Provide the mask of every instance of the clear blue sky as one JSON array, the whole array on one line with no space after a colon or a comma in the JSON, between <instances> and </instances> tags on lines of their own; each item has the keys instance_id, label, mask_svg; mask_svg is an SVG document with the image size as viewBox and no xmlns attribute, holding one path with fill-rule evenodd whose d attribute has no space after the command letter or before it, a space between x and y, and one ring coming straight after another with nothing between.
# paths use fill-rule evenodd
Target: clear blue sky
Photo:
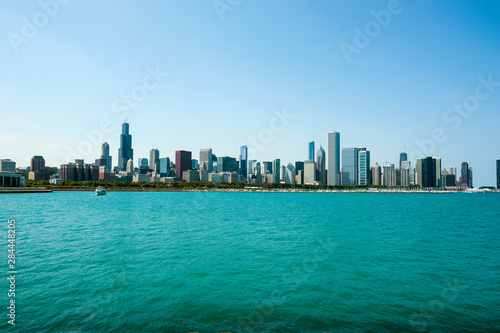
<instances>
[{"instance_id":1,"label":"clear blue sky","mask_svg":"<svg viewBox=\"0 0 500 333\"><path fill-rule=\"evenodd\" d=\"M201 148L212 148L217 156L238 156L240 144L260 134L265 142L256 154L259 161L280 158L285 163L307 159L308 141L314 140L326 148L327 131L341 132L341 147L366 146L372 153L372 163L397 162L403 148L414 157L419 155L417 141L425 142L430 155L442 158L443 167L457 166L466 160L474 170L474 186L495 184L495 160L500 158L500 84L479 87L480 100L475 95L481 77L500 83L500 1L437 1L372 1L220 0L231 9L218 14L213 1L72 1L44 10L40 4L56 1L0 1L0 158L12 158L20 166L27 166L32 155L44 155L47 165L57 166L68 161L68 150L75 151L89 143L83 132L98 129L101 121L110 121L115 130L102 132L102 141L109 141L115 165L123 113L115 112L122 96L135 91L142 100L128 114L136 164L137 157L148 157L151 147L158 147L161 157L174 157L174 150L191 150L196 159ZM169 74L158 84L141 97L140 90L149 67ZM272 127L275 109L295 115L286 126ZM91 163L99 155L100 142L80 157ZM446 111L465 100L473 111L461 114ZM341 46L348 44L358 48L348 62ZM390 10L391 18L381 15L382 25L370 13ZM369 43L358 36L358 29L369 32ZM442 129L437 141L431 137L434 129ZM36 34L28 28L32 23L37 30ZM267 138L273 127L273 140Z\"/></svg>"}]
</instances>

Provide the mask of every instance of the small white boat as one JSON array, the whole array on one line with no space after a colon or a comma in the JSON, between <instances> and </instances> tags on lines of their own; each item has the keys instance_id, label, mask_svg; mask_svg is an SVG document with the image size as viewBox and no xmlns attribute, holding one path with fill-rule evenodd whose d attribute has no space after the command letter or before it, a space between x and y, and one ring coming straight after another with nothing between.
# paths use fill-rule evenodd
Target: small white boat
<instances>
[{"instance_id":1,"label":"small white boat","mask_svg":"<svg viewBox=\"0 0 500 333\"><path fill-rule=\"evenodd\" d=\"M100 186L95 189L95 194L98 195L104 195L106 194L106 190L102 187Z\"/></svg>"}]
</instances>

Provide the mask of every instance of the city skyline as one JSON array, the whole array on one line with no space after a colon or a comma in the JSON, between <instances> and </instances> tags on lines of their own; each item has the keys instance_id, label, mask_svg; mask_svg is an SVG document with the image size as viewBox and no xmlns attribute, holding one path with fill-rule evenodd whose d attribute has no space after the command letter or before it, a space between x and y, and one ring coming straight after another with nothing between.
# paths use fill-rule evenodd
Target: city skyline
<instances>
[{"instance_id":1,"label":"city skyline","mask_svg":"<svg viewBox=\"0 0 500 333\"><path fill-rule=\"evenodd\" d=\"M445 167L454 166L459 169L465 160L474 168L474 186L495 185L495 161L500 155L500 135L495 128L500 102L500 38L496 32L499 20L499 4L492 1L396 2L389 1L334 3L245 2L225 13L223 21L210 2L204 6L191 3L129 3L118 6L99 3L100 15L93 14L98 3L90 2L59 4L57 14L50 16L50 22L37 28L37 34L15 48L11 34L23 35L23 18L32 23L34 15L45 10L39 3L4 2L0 5L2 61L3 121L0 125L0 158L11 158L20 166L28 166L32 156L43 155L47 165L57 166L77 158L93 161L100 153L102 142L109 142L112 160L118 161L117 151L122 120L126 119L133 123L135 157L147 158L152 146L173 160L176 150L192 151L196 157L200 148L209 146L219 156L239 156L241 146L247 142L249 159L272 161L279 157L283 164L307 159L306 143L314 141L316 147L328 145L325 133L334 130L342 133L342 147L366 147L371 153L371 164L388 161L397 165L399 153L406 150L410 161L415 164L416 157L439 156ZM109 23L108 16L130 18ZM380 30L366 34L366 27L371 25ZM349 54L346 44L355 47L355 53ZM254 148L250 147L251 138L257 138ZM78 154L78 147L86 149L84 154Z\"/></svg>"},{"instance_id":2,"label":"city skyline","mask_svg":"<svg viewBox=\"0 0 500 333\"><path fill-rule=\"evenodd\" d=\"M137 168L133 163L132 135L129 122L123 122L118 151L118 165L113 166L111 162L110 147L107 142L101 143L101 156L92 163L85 163L83 159L77 159L61 165L60 178L56 175L58 167L45 167L45 159L39 155L32 157L28 169L30 180L46 180L53 175L60 180L93 180L109 181L111 172L119 177L125 176L124 182L152 181L148 174L160 181L161 173L166 177L171 177L169 170L175 170L174 178L183 181L212 181L212 169L217 168L216 173L229 173L230 182L234 182L233 173L241 177L235 182L253 182L259 185L261 180L256 181L254 162L262 174L268 169L272 178L267 182L278 183L282 182L294 184L298 176L300 184L333 185L382 185L390 187L407 187L415 185L426 188L474 188L473 179L473 169L468 162L461 162L461 171L458 175L455 166L443 167L440 157L418 157L414 167L405 152L400 152L398 167L386 160L383 166L383 180L378 163L372 165L370 159L371 152L365 147L355 147L343 148L340 144L340 133L334 131L327 134L329 159L321 145L317 152L317 163L313 155L314 141L308 142L308 158L301 161L290 162L285 166L278 157L271 161L248 160L248 149L246 145L240 146L240 153L238 157L224 156L216 158L211 148L199 149L199 160L194 158L192 151L176 150L174 158L175 162L171 168L169 155L161 158L159 149L153 147L149 152L149 158L138 157ZM13 171L13 168L24 169L10 159L0 159L1 171ZM496 160L496 187L500 188L499 183L500 175L499 160ZM327 163L334 172L330 175L326 167ZM297 168L298 163L302 163L301 168ZM272 167L265 167L266 162ZM219 177L216 182L222 181Z\"/></svg>"}]
</instances>

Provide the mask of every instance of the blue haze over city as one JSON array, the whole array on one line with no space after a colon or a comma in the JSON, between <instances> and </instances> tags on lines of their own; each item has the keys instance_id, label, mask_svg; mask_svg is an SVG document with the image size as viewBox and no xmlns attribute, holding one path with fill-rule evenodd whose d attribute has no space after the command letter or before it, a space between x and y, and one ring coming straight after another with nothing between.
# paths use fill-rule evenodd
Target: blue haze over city
<instances>
[{"instance_id":1,"label":"blue haze over city","mask_svg":"<svg viewBox=\"0 0 500 333\"><path fill-rule=\"evenodd\" d=\"M417 157L435 156L441 158L442 168L457 167L466 161L474 171L474 186L496 185L495 161L500 159L500 133L497 129L500 118L500 3L496 1L231 1L165 1L131 2L59 1L57 7L47 7L46 1L17 2L0 0L0 95L2 102L0 129L0 157L13 159L19 167L28 166L33 155L43 155L47 166L58 166L79 157L90 163L99 157L102 142L109 142L114 166L118 161L119 136L122 122L127 119L133 136L134 164L140 156L148 159L151 148L159 149L161 157L175 158L175 150L190 150L196 159L201 148L211 148L217 156L238 156L240 147L265 132L270 134L252 158L262 162L280 158L282 165L308 159L308 142L313 141L327 151L327 132L341 132L340 147L366 147L371 153L371 164L399 163L400 152L406 151L414 167ZM273 128L276 117L284 112L291 116Z\"/></svg>"}]
</instances>

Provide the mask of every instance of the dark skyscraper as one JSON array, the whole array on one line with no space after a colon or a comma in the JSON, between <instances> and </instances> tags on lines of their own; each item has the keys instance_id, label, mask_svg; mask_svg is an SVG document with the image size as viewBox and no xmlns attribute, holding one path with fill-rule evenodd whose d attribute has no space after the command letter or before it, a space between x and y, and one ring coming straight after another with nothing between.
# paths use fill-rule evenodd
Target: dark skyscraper
<instances>
[{"instance_id":1,"label":"dark skyscraper","mask_svg":"<svg viewBox=\"0 0 500 333\"><path fill-rule=\"evenodd\" d=\"M118 167L119 171L125 171L127 164L128 160L133 160L132 137L129 133L129 124L125 122L122 125L122 133L120 136L120 147L118 153Z\"/></svg>"},{"instance_id":2,"label":"dark skyscraper","mask_svg":"<svg viewBox=\"0 0 500 333\"><path fill-rule=\"evenodd\" d=\"M175 152L175 168L177 176L177 177L182 179L182 172L186 170L190 170L192 166L192 153L189 151L187 151L180 150Z\"/></svg>"},{"instance_id":3,"label":"dark skyscraper","mask_svg":"<svg viewBox=\"0 0 500 333\"><path fill-rule=\"evenodd\" d=\"M407 153L405 152L401 152L400 155L400 161L399 166L402 167L402 163L403 161L407 161L408 160L407 155Z\"/></svg>"},{"instance_id":4,"label":"dark skyscraper","mask_svg":"<svg viewBox=\"0 0 500 333\"><path fill-rule=\"evenodd\" d=\"M246 178L248 171L247 173L248 163L248 150L247 146L242 146L240 147L239 166L239 171L240 175Z\"/></svg>"},{"instance_id":5,"label":"dark skyscraper","mask_svg":"<svg viewBox=\"0 0 500 333\"><path fill-rule=\"evenodd\" d=\"M497 160L496 163L497 182L497 189L500 189L500 160Z\"/></svg>"},{"instance_id":6,"label":"dark skyscraper","mask_svg":"<svg viewBox=\"0 0 500 333\"><path fill-rule=\"evenodd\" d=\"M469 166L467 162L463 162L461 166L461 170L460 185L463 188L473 188L472 179L472 170Z\"/></svg>"},{"instance_id":7,"label":"dark skyscraper","mask_svg":"<svg viewBox=\"0 0 500 333\"><path fill-rule=\"evenodd\" d=\"M45 161L43 157L41 156L33 156L30 163L30 171L36 172L40 172L42 174L42 178L43 177L45 170Z\"/></svg>"},{"instance_id":8,"label":"dark skyscraper","mask_svg":"<svg viewBox=\"0 0 500 333\"><path fill-rule=\"evenodd\" d=\"M427 157L422 160L422 174L423 172L422 179L423 187L437 187L436 180L436 159L435 159L431 157Z\"/></svg>"}]
</instances>

